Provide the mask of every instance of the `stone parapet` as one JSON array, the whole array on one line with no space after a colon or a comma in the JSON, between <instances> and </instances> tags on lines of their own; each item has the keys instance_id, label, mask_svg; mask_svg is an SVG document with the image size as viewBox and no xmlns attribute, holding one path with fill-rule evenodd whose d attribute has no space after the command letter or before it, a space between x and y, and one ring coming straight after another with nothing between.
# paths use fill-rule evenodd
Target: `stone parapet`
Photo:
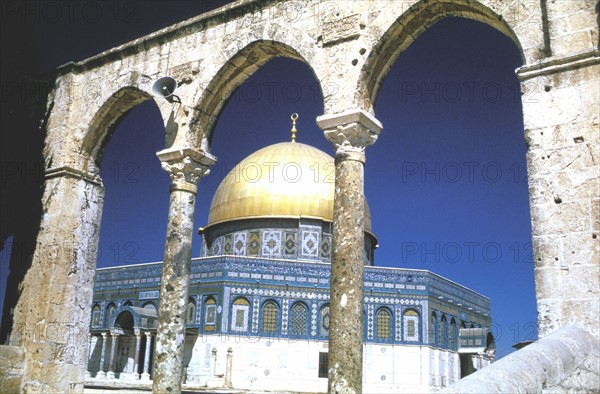
<instances>
[{"instance_id":1,"label":"stone parapet","mask_svg":"<svg viewBox=\"0 0 600 394\"><path fill-rule=\"evenodd\" d=\"M567 326L556 331L528 346L503 358L441 391L443 393L510 393L525 392L529 393L552 392L570 392L591 393L600 386L599 339L587 331L577 326Z\"/></svg>"}]
</instances>

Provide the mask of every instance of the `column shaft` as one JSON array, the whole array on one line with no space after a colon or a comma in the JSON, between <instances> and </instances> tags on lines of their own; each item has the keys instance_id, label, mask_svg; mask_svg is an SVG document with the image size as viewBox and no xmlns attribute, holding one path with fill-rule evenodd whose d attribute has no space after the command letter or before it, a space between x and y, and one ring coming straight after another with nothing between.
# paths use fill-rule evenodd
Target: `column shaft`
<instances>
[{"instance_id":1,"label":"column shaft","mask_svg":"<svg viewBox=\"0 0 600 394\"><path fill-rule=\"evenodd\" d=\"M329 335L328 388L330 393L349 394L362 393L363 343L363 274L365 261L364 254L364 179L365 147L375 142L382 127L380 123L368 113L361 109L353 109L340 114L320 116L316 121L324 131L326 136L336 147L335 170L335 182L333 224L333 245L330 282L330 306L331 318Z\"/></svg>"},{"instance_id":2,"label":"column shaft","mask_svg":"<svg viewBox=\"0 0 600 394\"><path fill-rule=\"evenodd\" d=\"M185 150L159 152L158 156L162 161L163 168L169 172L172 180L167 228L167 233L161 285L157 335L155 349L153 375L153 392L180 393L183 375L183 362L185 339L186 314L188 299L194 218L195 198L197 190L196 181L208 172L209 165L214 164L214 159L207 154L199 153L189 149Z\"/></svg>"},{"instance_id":3,"label":"column shaft","mask_svg":"<svg viewBox=\"0 0 600 394\"><path fill-rule=\"evenodd\" d=\"M331 282L330 291L331 319L329 345L329 392L334 393L362 393L363 321L363 281L364 259L364 210L363 187L363 164L356 160L336 160L336 181L334 201L333 250L331 269Z\"/></svg>"},{"instance_id":4,"label":"column shaft","mask_svg":"<svg viewBox=\"0 0 600 394\"><path fill-rule=\"evenodd\" d=\"M187 304L189 279L191 259L191 245L193 230L195 195L189 192L174 189L171 193L167 235L160 294L159 320L157 334L154 375L154 391L163 392L179 392L181 388L181 381L183 369L183 354L185 339L185 319Z\"/></svg>"},{"instance_id":5,"label":"column shaft","mask_svg":"<svg viewBox=\"0 0 600 394\"><path fill-rule=\"evenodd\" d=\"M151 350L151 345L152 337L150 332L145 332L146 339L145 352L142 379L149 379L150 354Z\"/></svg>"},{"instance_id":6,"label":"column shaft","mask_svg":"<svg viewBox=\"0 0 600 394\"><path fill-rule=\"evenodd\" d=\"M98 375L103 374L105 376L106 372L105 367L105 358L107 338L107 334L102 332L101 336L102 344L100 358L99 370Z\"/></svg>"},{"instance_id":7,"label":"column shaft","mask_svg":"<svg viewBox=\"0 0 600 394\"><path fill-rule=\"evenodd\" d=\"M109 366L108 370L107 377L111 378L115 378L114 372L116 349L118 345L118 335L116 334L111 334L112 341L111 342L111 350L110 355Z\"/></svg>"},{"instance_id":8,"label":"column shaft","mask_svg":"<svg viewBox=\"0 0 600 394\"><path fill-rule=\"evenodd\" d=\"M134 364L132 373L135 374L135 378L138 379L139 377L139 362L141 339L141 334L136 334L136 342L134 360Z\"/></svg>"}]
</instances>

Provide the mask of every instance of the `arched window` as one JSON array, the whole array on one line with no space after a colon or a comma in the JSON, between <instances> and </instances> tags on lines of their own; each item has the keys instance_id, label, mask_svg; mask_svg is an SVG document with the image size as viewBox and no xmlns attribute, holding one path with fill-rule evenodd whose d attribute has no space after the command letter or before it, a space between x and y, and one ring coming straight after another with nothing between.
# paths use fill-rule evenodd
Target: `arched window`
<instances>
[{"instance_id":1,"label":"arched window","mask_svg":"<svg viewBox=\"0 0 600 394\"><path fill-rule=\"evenodd\" d=\"M217 314L217 305L216 300L213 296L209 296L205 298L204 305L204 332L212 332L216 330Z\"/></svg>"},{"instance_id":2,"label":"arched window","mask_svg":"<svg viewBox=\"0 0 600 394\"><path fill-rule=\"evenodd\" d=\"M377 336L378 338L388 340L391 338L392 330L391 324L392 322L391 315L390 311L386 308L381 308L376 312Z\"/></svg>"},{"instance_id":3,"label":"arched window","mask_svg":"<svg viewBox=\"0 0 600 394\"><path fill-rule=\"evenodd\" d=\"M435 345L436 343L437 325L437 316L435 312L432 312L430 319L428 331L429 331L429 342L431 345Z\"/></svg>"},{"instance_id":4,"label":"arched window","mask_svg":"<svg viewBox=\"0 0 600 394\"><path fill-rule=\"evenodd\" d=\"M440 323L440 334L439 343L440 347L447 348L448 342L447 323L446 316L442 315Z\"/></svg>"},{"instance_id":5,"label":"arched window","mask_svg":"<svg viewBox=\"0 0 600 394\"><path fill-rule=\"evenodd\" d=\"M133 306L133 304L131 300L128 300L124 302L123 305L124 306Z\"/></svg>"},{"instance_id":6,"label":"arched window","mask_svg":"<svg viewBox=\"0 0 600 394\"><path fill-rule=\"evenodd\" d=\"M235 332L248 332L248 321L250 304L246 299L242 297L237 297L234 301L232 305L231 330Z\"/></svg>"},{"instance_id":7,"label":"arched window","mask_svg":"<svg viewBox=\"0 0 600 394\"><path fill-rule=\"evenodd\" d=\"M277 304L273 301L268 301L264 303L262 313L262 332L272 334L276 333L277 329L278 321L278 314L279 308Z\"/></svg>"},{"instance_id":8,"label":"arched window","mask_svg":"<svg viewBox=\"0 0 600 394\"><path fill-rule=\"evenodd\" d=\"M308 309L305 304L300 302L296 302L292 307L291 312L291 334L295 336L304 336L308 334Z\"/></svg>"},{"instance_id":9,"label":"arched window","mask_svg":"<svg viewBox=\"0 0 600 394\"><path fill-rule=\"evenodd\" d=\"M404 338L403 336L404 341L408 341L419 342L419 313L413 309L409 309L404 312L403 316L404 334Z\"/></svg>"},{"instance_id":10,"label":"arched window","mask_svg":"<svg viewBox=\"0 0 600 394\"><path fill-rule=\"evenodd\" d=\"M188 302L187 309L186 323L187 325L194 324L195 314L195 300L191 297Z\"/></svg>"},{"instance_id":11,"label":"arched window","mask_svg":"<svg viewBox=\"0 0 600 394\"><path fill-rule=\"evenodd\" d=\"M327 337L329 335L330 319L330 308L329 304L326 304L321 308L320 313L319 335L323 337Z\"/></svg>"},{"instance_id":12,"label":"arched window","mask_svg":"<svg viewBox=\"0 0 600 394\"><path fill-rule=\"evenodd\" d=\"M111 327L114 322L114 317L116 310L116 306L114 303L110 303L107 308L105 326L107 327Z\"/></svg>"},{"instance_id":13,"label":"arched window","mask_svg":"<svg viewBox=\"0 0 600 394\"><path fill-rule=\"evenodd\" d=\"M457 329L456 322L454 318L452 318L450 323L450 327L448 335L449 343L449 349L452 350L457 350Z\"/></svg>"},{"instance_id":14,"label":"arched window","mask_svg":"<svg viewBox=\"0 0 600 394\"><path fill-rule=\"evenodd\" d=\"M95 304L92 309L91 324L92 327L100 327L101 325L101 310L99 305Z\"/></svg>"}]
</instances>

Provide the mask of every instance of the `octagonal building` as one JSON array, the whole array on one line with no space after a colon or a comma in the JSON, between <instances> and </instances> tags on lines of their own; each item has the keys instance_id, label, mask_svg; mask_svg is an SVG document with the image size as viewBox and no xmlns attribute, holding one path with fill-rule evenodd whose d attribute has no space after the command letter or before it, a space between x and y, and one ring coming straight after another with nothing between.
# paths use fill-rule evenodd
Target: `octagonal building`
<instances>
[{"instance_id":1,"label":"octagonal building","mask_svg":"<svg viewBox=\"0 0 600 394\"><path fill-rule=\"evenodd\" d=\"M224 179L213 197L207 226L199 230L202 244L200 257L192 260L185 347L185 387L225 387L251 390L282 390L302 392L326 392L329 324L329 297L334 185L334 158L316 148L293 141L268 146L243 159ZM490 299L454 282L425 270L376 267L373 262L377 239L371 227L371 216L365 199L364 258L364 350L363 385L365 393L428 392L447 385L492 362L495 342L491 333ZM151 380L162 262L98 269L95 278L87 384L102 384L119 378L143 384Z\"/></svg>"}]
</instances>

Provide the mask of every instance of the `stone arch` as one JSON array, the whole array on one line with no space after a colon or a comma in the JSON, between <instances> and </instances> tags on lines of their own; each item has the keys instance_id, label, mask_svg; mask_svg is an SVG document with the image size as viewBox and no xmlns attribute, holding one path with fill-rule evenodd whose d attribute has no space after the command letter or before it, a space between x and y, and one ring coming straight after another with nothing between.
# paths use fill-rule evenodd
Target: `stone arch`
<instances>
[{"instance_id":1,"label":"stone arch","mask_svg":"<svg viewBox=\"0 0 600 394\"><path fill-rule=\"evenodd\" d=\"M447 17L461 17L481 22L498 30L513 41L521 54L521 59L525 59L522 46L516 34L503 17L478 1L458 0L445 0L433 2L421 0L402 13L400 17L396 19L374 45L361 70L356 91L355 102L363 106L367 110L373 113L377 97L381 86L387 74L400 55L424 32L434 24Z\"/></svg>"},{"instance_id":2,"label":"stone arch","mask_svg":"<svg viewBox=\"0 0 600 394\"><path fill-rule=\"evenodd\" d=\"M198 145L207 151L213 137L213 130L220 115L229 99L236 89L242 85L248 78L269 61L276 57L284 57L300 61L310 68L317 81L319 81L315 71L306 58L295 49L287 44L279 41L263 40L257 40L250 43L236 53L223 64L209 83L196 106L196 111L190 123L189 130L200 130L200 134L193 136L196 141L203 141Z\"/></svg>"},{"instance_id":3,"label":"stone arch","mask_svg":"<svg viewBox=\"0 0 600 394\"><path fill-rule=\"evenodd\" d=\"M130 336L133 332L135 324L135 319L131 311L127 310L122 310L117 316L114 323L114 327L122 330Z\"/></svg>"},{"instance_id":4,"label":"stone arch","mask_svg":"<svg viewBox=\"0 0 600 394\"><path fill-rule=\"evenodd\" d=\"M104 151L112 135L123 118L131 109L145 101L152 98L149 93L134 86L126 86L117 90L106 99L93 116L84 135L81 146L81 154L84 159L92 161L89 164L99 169Z\"/></svg>"}]
</instances>

